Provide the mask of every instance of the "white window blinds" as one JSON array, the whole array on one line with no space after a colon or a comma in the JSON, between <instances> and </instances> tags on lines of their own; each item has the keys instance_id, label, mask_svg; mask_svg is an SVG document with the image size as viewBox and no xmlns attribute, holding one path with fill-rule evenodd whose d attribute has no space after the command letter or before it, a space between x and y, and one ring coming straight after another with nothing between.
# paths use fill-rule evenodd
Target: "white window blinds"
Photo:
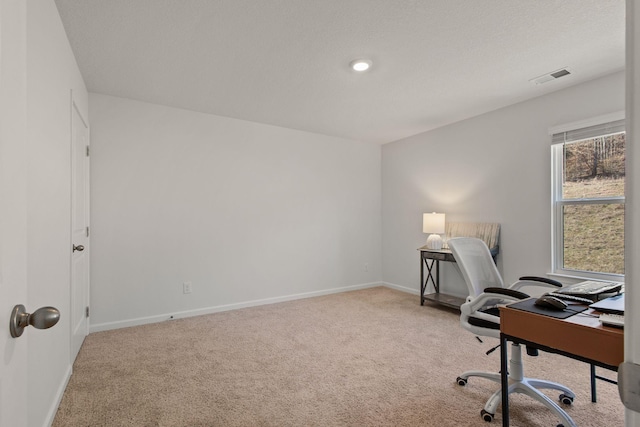
<instances>
[{"instance_id":1,"label":"white window blinds","mask_svg":"<svg viewBox=\"0 0 640 427\"><path fill-rule=\"evenodd\" d=\"M603 123L598 125L590 126L578 129L555 133L552 136L552 144L564 143L578 141L591 138L600 137L605 135L609 135L626 131L625 130L625 122L624 119L619 120Z\"/></svg>"}]
</instances>

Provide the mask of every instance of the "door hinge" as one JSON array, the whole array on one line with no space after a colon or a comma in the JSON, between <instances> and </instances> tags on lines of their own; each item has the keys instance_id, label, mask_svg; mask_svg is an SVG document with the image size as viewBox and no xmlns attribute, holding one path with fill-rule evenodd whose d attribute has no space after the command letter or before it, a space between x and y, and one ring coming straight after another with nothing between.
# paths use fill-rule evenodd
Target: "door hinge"
<instances>
[{"instance_id":1,"label":"door hinge","mask_svg":"<svg viewBox=\"0 0 640 427\"><path fill-rule=\"evenodd\" d=\"M90 233L88 225L86 228L86 237L89 237Z\"/></svg>"},{"instance_id":2,"label":"door hinge","mask_svg":"<svg viewBox=\"0 0 640 427\"><path fill-rule=\"evenodd\" d=\"M86 316L88 319L89 315L89 306L87 306L86 309Z\"/></svg>"},{"instance_id":3,"label":"door hinge","mask_svg":"<svg viewBox=\"0 0 640 427\"><path fill-rule=\"evenodd\" d=\"M86 156L89 157L90 155L90 148L87 144L86 149Z\"/></svg>"}]
</instances>

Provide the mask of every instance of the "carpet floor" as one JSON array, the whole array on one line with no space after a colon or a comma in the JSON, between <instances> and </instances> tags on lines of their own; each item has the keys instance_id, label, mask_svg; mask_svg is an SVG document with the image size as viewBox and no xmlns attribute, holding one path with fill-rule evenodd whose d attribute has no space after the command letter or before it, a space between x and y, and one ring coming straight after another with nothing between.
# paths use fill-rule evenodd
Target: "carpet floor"
<instances>
[{"instance_id":1,"label":"carpet floor","mask_svg":"<svg viewBox=\"0 0 640 427\"><path fill-rule=\"evenodd\" d=\"M76 360L73 372L54 421L53 427L98 426L479 426L501 425L500 408L492 425L485 423L479 416L486 400L499 386L486 379L472 378L464 388L456 384L456 377L467 369L499 371L499 351L484 355L487 350L497 344L497 339L483 339L483 343L460 327L458 313L435 306L420 306L417 296L382 287L367 289L90 334L86 339ZM590 402L589 365L557 355L541 353L539 357L524 356L525 375L560 382L572 388L576 394L575 403L566 409L579 427L624 426L624 410L614 385L598 381L598 403ZM546 408L526 396L514 395L510 402L512 426L554 426L559 422ZM614 373L599 369L599 374L615 379ZM549 392L552 399L557 401L557 393Z\"/></svg>"}]
</instances>

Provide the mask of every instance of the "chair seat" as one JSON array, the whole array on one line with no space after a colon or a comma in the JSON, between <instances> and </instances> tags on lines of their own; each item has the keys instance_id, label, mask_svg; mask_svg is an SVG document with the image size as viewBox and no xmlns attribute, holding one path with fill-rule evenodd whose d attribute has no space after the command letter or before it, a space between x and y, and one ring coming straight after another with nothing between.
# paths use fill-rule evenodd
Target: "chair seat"
<instances>
[{"instance_id":1,"label":"chair seat","mask_svg":"<svg viewBox=\"0 0 640 427\"><path fill-rule=\"evenodd\" d=\"M496 330L500 330L500 324L484 319L471 316L468 319L469 324L478 327ZM539 354L539 349L533 346L526 345L526 352L528 356L537 357ZM478 311L484 313L499 317L499 307L491 307L491 308L483 309Z\"/></svg>"},{"instance_id":2,"label":"chair seat","mask_svg":"<svg viewBox=\"0 0 640 427\"><path fill-rule=\"evenodd\" d=\"M469 324L479 327L490 329L499 330L500 328L500 324L488 320L470 316L468 320ZM499 317L499 307L492 307L486 309L480 310L480 312L488 314Z\"/></svg>"}]
</instances>

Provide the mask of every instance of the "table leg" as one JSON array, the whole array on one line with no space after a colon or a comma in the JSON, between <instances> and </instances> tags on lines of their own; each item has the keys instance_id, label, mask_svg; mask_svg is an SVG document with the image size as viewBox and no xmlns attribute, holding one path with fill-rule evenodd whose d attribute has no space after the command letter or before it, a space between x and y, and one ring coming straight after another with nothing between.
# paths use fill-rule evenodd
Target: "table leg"
<instances>
[{"instance_id":1,"label":"table leg","mask_svg":"<svg viewBox=\"0 0 640 427\"><path fill-rule=\"evenodd\" d=\"M501 380L502 408L502 417L503 421L502 423L503 427L509 427L509 412L508 391L509 387L508 374L508 354L507 347L508 345L507 340L501 332L500 336L500 340Z\"/></svg>"},{"instance_id":2,"label":"table leg","mask_svg":"<svg viewBox=\"0 0 640 427\"><path fill-rule=\"evenodd\" d=\"M423 256L421 252L420 255L420 282L421 286L420 291L420 305L423 306L424 304L424 296L426 288L426 286L424 280L424 265L425 261Z\"/></svg>"},{"instance_id":3,"label":"table leg","mask_svg":"<svg viewBox=\"0 0 640 427\"><path fill-rule=\"evenodd\" d=\"M597 401L596 390L596 368L594 364L590 364L590 369L591 389L591 401L595 403Z\"/></svg>"}]
</instances>

